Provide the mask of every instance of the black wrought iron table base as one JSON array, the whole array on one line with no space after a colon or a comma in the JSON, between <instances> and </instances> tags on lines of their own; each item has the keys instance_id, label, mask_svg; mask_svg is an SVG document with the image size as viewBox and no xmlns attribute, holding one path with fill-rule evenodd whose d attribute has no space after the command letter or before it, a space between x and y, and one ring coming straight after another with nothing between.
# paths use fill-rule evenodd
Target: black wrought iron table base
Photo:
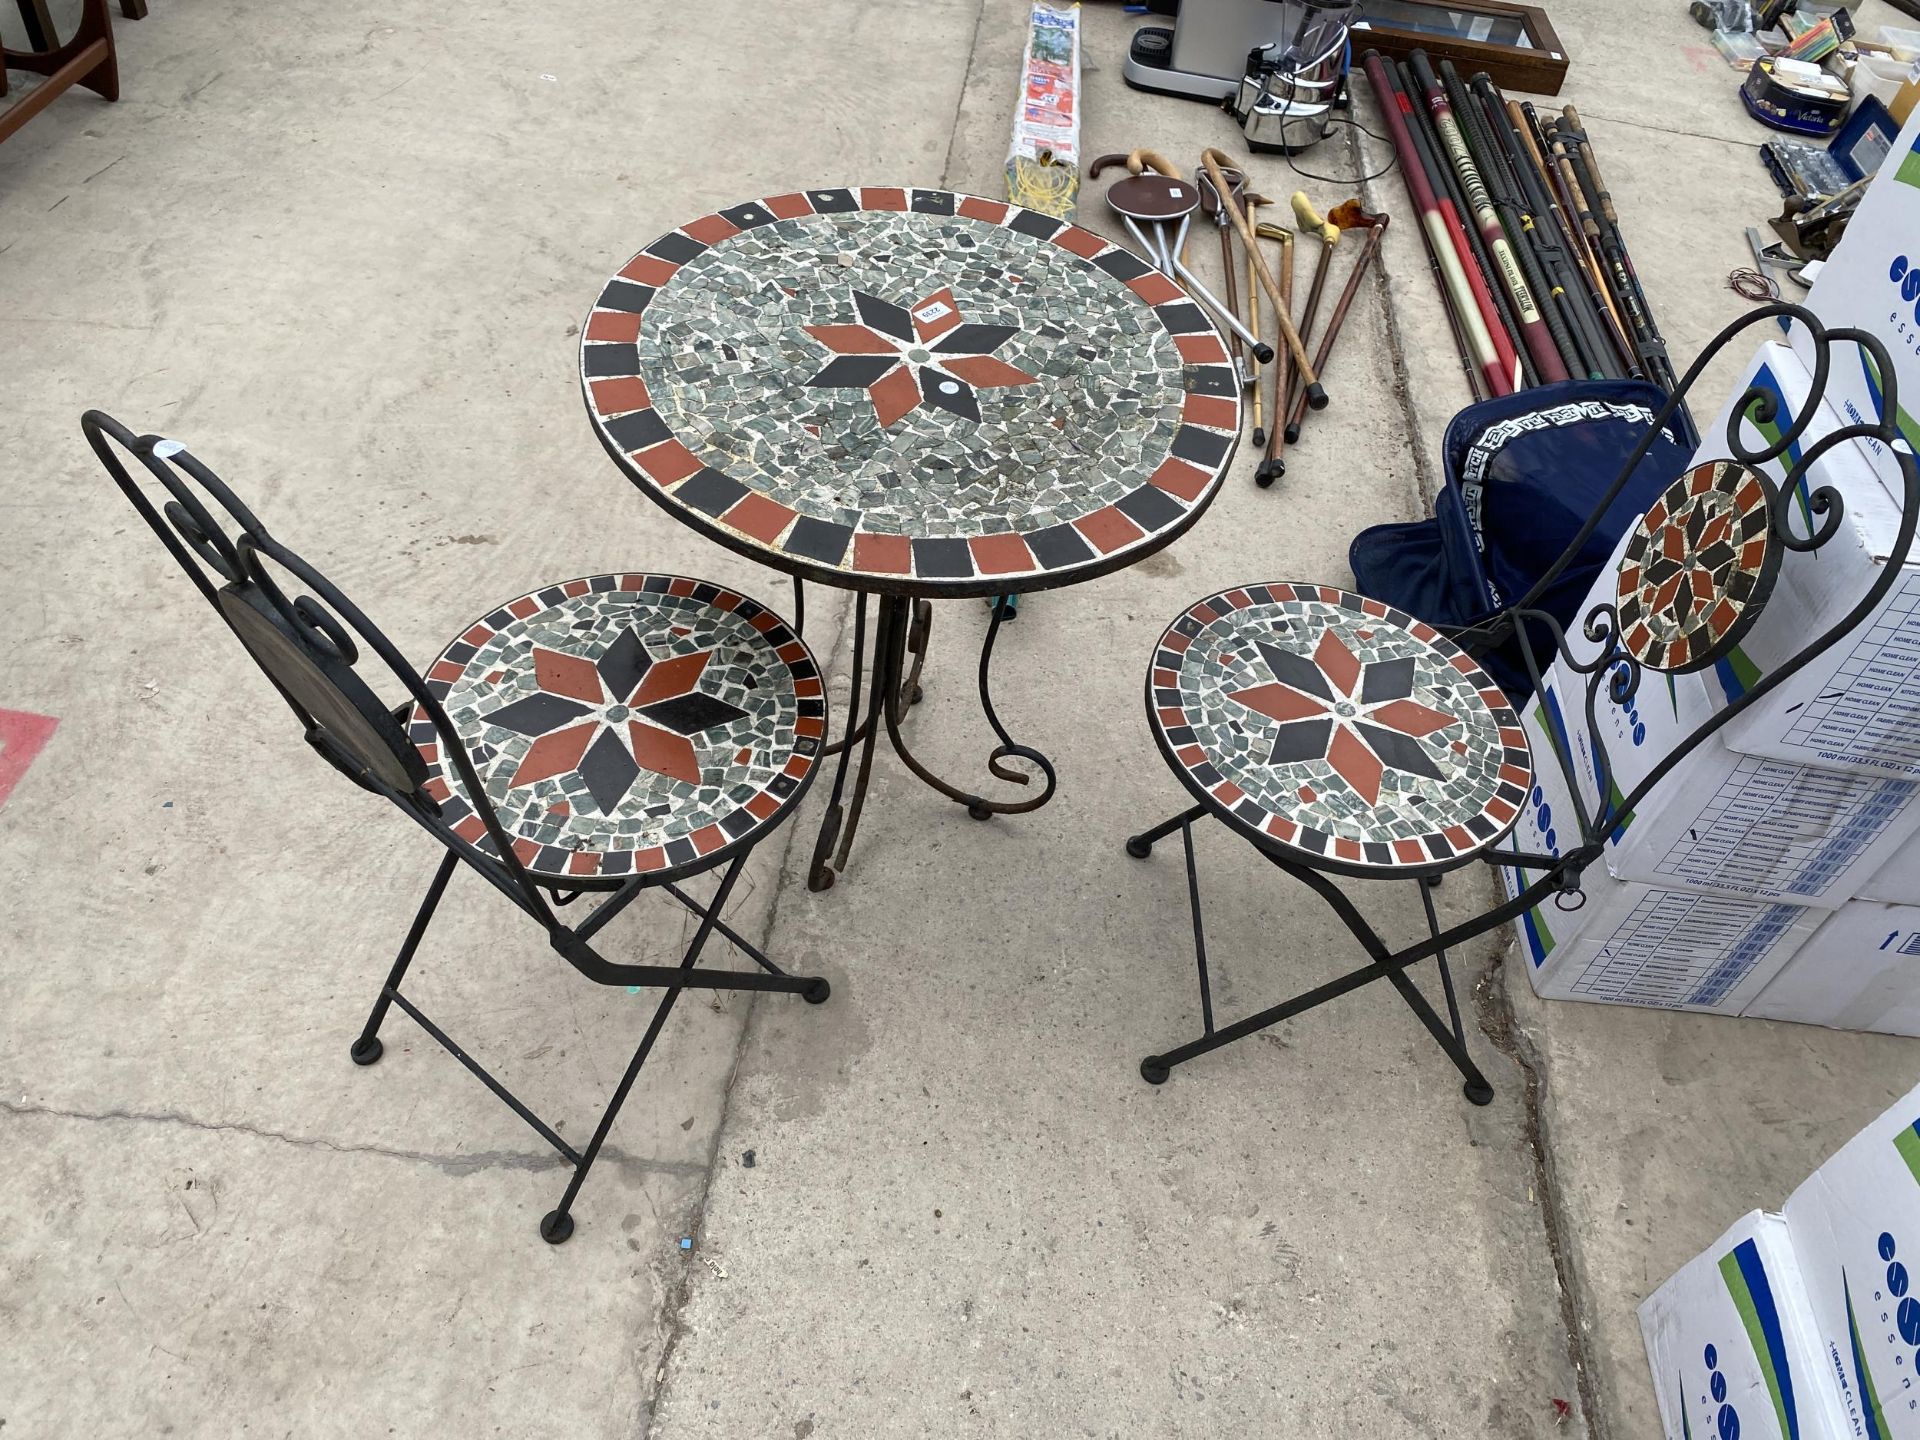
<instances>
[{"instance_id":1,"label":"black wrought iron table base","mask_svg":"<svg viewBox=\"0 0 1920 1440\"><path fill-rule=\"evenodd\" d=\"M997 741L986 760L989 775L1010 785L1032 786L1035 776L1006 762L1017 759L1034 768L1042 782L1038 792L1015 799L995 799L954 784L936 774L912 752L901 732L907 709L921 699L920 679L931 634L932 606L928 600L879 594L870 669L866 660L869 594L861 591L856 602L847 731L825 751L837 757L831 790L815 845L808 880L809 890L827 891L846 869L871 780L874 759L881 734L910 772L935 791L963 806L974 819L1035 811L1050 801L1057 785L1053 764L1040 750L1015 742L994 709L989 686L989 671L995 638L1012 608L1008 595L997 598L979 656L978 685L982 711ZM847 783L850 769L854 772L850 794Z\"/></svg>"},{"instance_id":2,"label":"black wrought iron table base","mask_svg":"<svg viewBox=\"0 0 1920 1440\"><path fill-rule=\"evenodd\" d=\"M1495 1093L1467 1051L1464 1028L1431 890L1440 884L1438 875L1418 878L1430 939L1398 952L1390 950L1342 891L1326 875L1256 847L1263 858L1318 893L1371 956L1369 963L1294 997L1216 1029L1192 835L1192 822L1211 813L1206 806L1197 805L1126 841L1127 854L1139 859L1149 858L1154 843L1179 830L1184 848L1203 1028L1200 1038L1141 1060L1141 1076L1152 1085L1166 1083L1173 1067L1235 1042L1376 981L1385 980L1395 988L1463 1076L1465 1097L1476 1106L1489 1105ZM1448 1014L1444 1023L1408 973L1410 966L1430 954L1436 958Z\"/></svg>"}]
</instances>

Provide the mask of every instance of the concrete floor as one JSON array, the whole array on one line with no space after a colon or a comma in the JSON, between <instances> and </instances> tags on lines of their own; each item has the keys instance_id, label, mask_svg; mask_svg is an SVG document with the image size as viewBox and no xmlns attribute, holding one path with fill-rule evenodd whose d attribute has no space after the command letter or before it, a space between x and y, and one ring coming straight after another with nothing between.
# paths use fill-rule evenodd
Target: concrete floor
<instances>
[{"instance_id":1,"label":"concrete floor","mask_svg":"<svg viewBox=\"0 0 1920 1440\"><path fill-rule=\"evenodd\" d=\"M8 961L0 970L0 1417L10 1436L182 1433L824 1436L1075 1435L1647 1436L1656 1426L1633 1305L1737 1214L1784 1191L1920 1071L1911 1041L1534 1001L1492 942L1464 959L1496 1103L1477 1111L1394 995L1364 991L1147 1088L1135 1062L1197 1027L1178 852L1131 862L1120 838L1182 803L1138 717L1138 668L1164 619L1212 588L1261 578L1343 579L1353 530L1420 511L1441 426L1467 398L1397 176L1367 192L1397 220L1282 490L1236 478L1192 536L1132 571L1031 601L995 659L1004 715L1061 767L1052 807L980 826L883 763L850 875L824 896L801 883L817 800L754 862L744 924L785 961L833 977L830 1005L725 997L680 1008L558 1250L534 1235L565 1174L524 1128L401 1018L373 1071L344 1054L433 864L426 842L305 754L265 689L97 471L76 430L88 404L187 441L421 659L483 605L560 576L642 566L699 572L784 605L784 582L677 527L610 469L577 408L574 327L600 279L658 231L735 199L845 180L999 191L1024 0L530 7L339 3L310 10L166 0L119 32L126 92L116 107L75 91L0 150L0 353L8 356L0 609L17 618L0 704L61 722L0 813ZM1641 270L1678 357L1742 310L1722 281L1774 198L1729 78L1674 0L1559 0L1552 9ZM410 981L430 1014L578 1136L624 1064L650 1002L581 982L476 882L461 880ZM1222 832L1201 838L1220 1010L1252 1009L1349 964L1345 934ZM1213 111L1127 92L1117 70L1131 19L1089 4L1086 153L1148 144L1182 161L1235 135ZM942 770L968 774L985 753L968 670L982 607L943 606L915 743ZM684 920L643 908L608 932L619 959L674 954ZM1390 934L1418 923L1410 894L1363 897ZM831 651L845 611L815 590L810 638ZM1267 160L1255 184L1279 196L1301 183ZM1442 892L1461 913L1487 893L1475 877ZM1353 174L1337 141L1308 168ZM1353 186L1307 182L1323 208Z\"/></svg>"}]
</instances>

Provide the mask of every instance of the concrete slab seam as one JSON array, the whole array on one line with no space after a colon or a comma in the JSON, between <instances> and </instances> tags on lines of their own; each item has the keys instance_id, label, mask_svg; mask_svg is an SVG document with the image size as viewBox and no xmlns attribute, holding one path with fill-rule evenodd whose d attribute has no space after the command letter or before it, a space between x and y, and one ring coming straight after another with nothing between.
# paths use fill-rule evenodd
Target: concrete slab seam
<instances>
[{"instance_id":1,"label":"concrete slab seam","mask_svg":"<svg viewBox=\"0 0 1920 1440\"><path fill-rule=\"evenodd\" d=\"M487 1151L450 1155L369 1145L344 1144L321 1137L305 1137L239 1122L217 1123L174 1112L149 1112L126 1110L83 1111L0 1100L0 1113L25 1118L41 1117L89 1122L123 1122L181 1126L210 1133L232 1133L281 1142L299 1148L320 1149L343 1154L365 1154L432 1166L450 1175L461 1176L489 1169L520 1170L565 1169L568 1163L552 1152ZM608 1147L601 1152L600 1161L628 1172L691 1176L702 1173L704 1168L697 1163L651 1160Z\"/></svg>"},{"instance_id":2,"label":"concrete slab seam","mask_svg":"<svg viewBox=\"0 0 1920 1440\"><path fill-rule=\"evenodd\" d=\"M1533 1189L1540 1214L1547 1252L1555 1274L1567 1357L1576 1378L1581 1414L1589 1440L1609 1440L1611 1431L1603 1415L1584 1339L1592 1324L1575 1272L1577 1263L1565 1239L1570 1224L1561 1203L1561 1189L1546 1132L1544 1111L1545 1067L1537 1049L1518 1023L1507 991L1505 971L1508 960L1518 952L1511 936L1501 931L1502 942L1492 947L1473 988L1475 1021L1488 1041L1524 1074L1523 1136L1534 1163Z\"/></svg>"},{"instance_id":3,"label":"concrete slab seam","mask_svg":"<svg viewBox=\"0 0 1920 1440\"><path fill-rule=\"evenodd\" d=\"M1423 518L1430 514L1441 483L1430 456L1413 401L1406 346L1391 292L1391 259L1386 245L1380 246L1369 281L1384 320L1387 337L1387 354L1394 380L1394 388L1403 423L1412 442L1409 447L1415 469L1412 513ZM1387 175L1363 182L1361 188L1368 210L1379 214L1390 213L1380 192ZM1347 127L1346 139L1356 175L1367 175L1366 156L1357 128Z\"/></svg>"},{"instance_id":4,"label":"concrete slab seam","mask_svg":"<svg viewBox=\"0 0 1920 1440\"><path fill-rule=\"evenodd\" d=\"M718 1177L734 1092L760 1017L759 992L746 992L747 1003L727 1075L721 1088L719 1108L705 1165L686 1167L701 1176L688 1221L687 1234L698 1239L709 1196ZM683 1315L692 1295L695 1267L686 1264L677 1278L665 1288L659 1317L665 1336L644 1403L647 1426L643 1440L653 1440L658 1433L655 1423L667 1390L671 1368L681 1342L689 1330ZM798 815L784 829L765 918L753 942L764 951L770 951L783 900L797 877L787 864L801 827ZM843 599L836 611L838 624L829 647L822 653L836 657L849 630L850 615L856 601L852 593L830 592Z\"/></svg>"}]
</instances>

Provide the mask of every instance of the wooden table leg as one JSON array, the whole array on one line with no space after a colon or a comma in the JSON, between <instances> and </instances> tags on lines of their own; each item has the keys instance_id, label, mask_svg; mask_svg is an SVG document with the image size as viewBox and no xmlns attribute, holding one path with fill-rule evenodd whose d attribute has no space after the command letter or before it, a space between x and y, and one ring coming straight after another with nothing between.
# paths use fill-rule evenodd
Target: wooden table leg
<instances>
[{"instance_id":1,"label":"wooden table leg","mask_svg":"<svg viewBox=\"0 0 1920 1440\"><path fill-rule=\"evenodd\" d=\"M17 0L18 8L22 21L28 49L34 51L47 51L54 48L53 36L55 29L45 0Z\"/></svg>"},{"instance_id":2,"label":"wooden table leg","mask_svg":"<svg viewBox=\"0 0 1920 1440\"><path fill-rule=\"evenodd\" d=\"M124 17L130 19L144 19L148 13L148 0L121 0L121 10Z\"/></svg>"}]
</instances>

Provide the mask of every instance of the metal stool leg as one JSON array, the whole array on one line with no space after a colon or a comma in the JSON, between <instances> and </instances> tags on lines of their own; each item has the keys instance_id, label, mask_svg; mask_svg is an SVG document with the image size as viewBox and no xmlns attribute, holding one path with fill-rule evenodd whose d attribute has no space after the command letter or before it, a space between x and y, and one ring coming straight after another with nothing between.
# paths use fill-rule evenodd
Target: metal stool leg
<instances>
[{"instance_id":1,"label":"metal stool leg","mask_svg":"<svg viewBox=\"0 0 1920 1440\"><path fill-rule=\"evenodd\" d=\"M350 1048L350 1055L355 1065L368 1066L380 1059L384 1050L378 1032L391 1004L391 992L397 990L426 931L439 902L458 863L458 855L449 849L443 858L408 932L383 988L360 1035Z\"/></svg>"},{"instance_id":2,"label":"metal stool leg","mask_svg":"<svg viewBox=\"0 0 1920 1440\"><path fill-rule=\"evenodd\" d=\"M1441 947L1436 956L1452 1034L1458 1053L1448 1050L1463 1075L1465 1097L1474 1105L1483 1106L1492 1102L1494 1089L1468 1057L1464 1029L1446 949ZM1430 934L1436 941L1441 934L1432 892L1440 883L1439 876L1419 881Z\"/></svg>"},{"instance_id":3,"label":"metal stool leg","mask_svg":"<svg viewBox=\"0 0 1920 1440\"><path fill-rule=\"evenodd\" d=\"M540 1221L540 1234L548 1243L557 1245L569 1239L575 1227L569 1210L685 985L677 982L666 990L633 1057L600 1120L571 1177L559 1205ZM748 858L744 853L732 862L708 907L679 967L684 972L693 969Z\"/></svg>"},{"instance_id":4,"label":"metal stool leg","mask_svg":"<svg viewBox=\"0 0 1920 1440\"><path fill-rule=\"evenodd\" d=\"M1207 960L1203 918L1190 816L1182 816L1177 822L1182 834L1195 953L1196 968L1203 1022L1203 1036L1211 1037L1215 1031L1209 970ZM1157 1057L1148 1057L1140 1066L1142 1077L1152 1084L1164 1084L1170 1074L1170 1067Z\"/></svg>"},{"instance_id":5,"label":"metal stool leg","mask_svg":"<svg viewBox=\"0 0 1920 1440\"><path fill-rule=\"evenodd\" d=\"M1128 838L1125 846L1127 854L1137 859L1144 859L1148 857L1154 844L1159 840L1207 813L1204 806L1197 805L1144 832Z\"/></svg>"}]
</instances>

